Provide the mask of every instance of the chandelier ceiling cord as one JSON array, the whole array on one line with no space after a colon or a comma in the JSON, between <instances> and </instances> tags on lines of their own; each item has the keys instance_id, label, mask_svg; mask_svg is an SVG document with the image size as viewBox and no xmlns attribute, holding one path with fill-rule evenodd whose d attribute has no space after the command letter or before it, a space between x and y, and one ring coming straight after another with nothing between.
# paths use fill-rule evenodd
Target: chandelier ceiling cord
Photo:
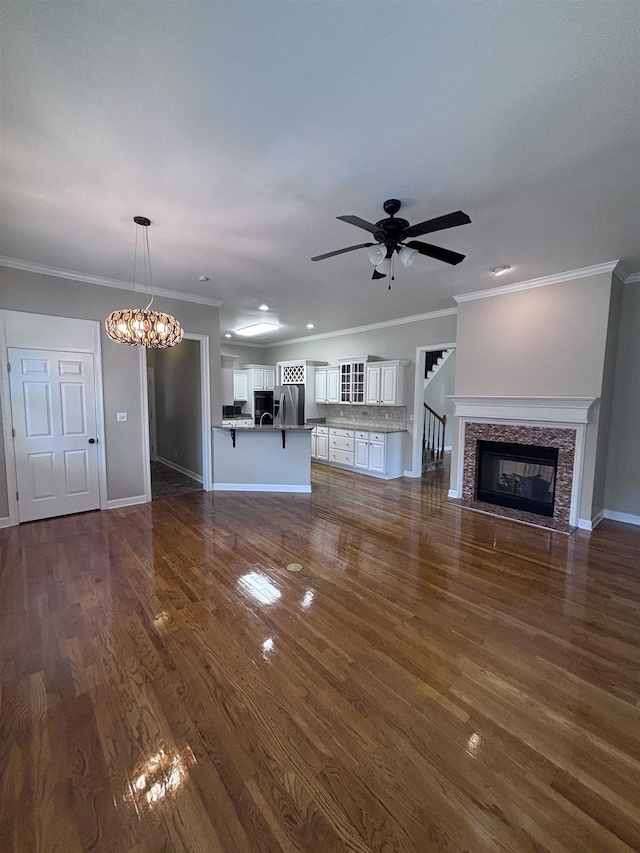
<instances>
[{"instance_id":1,"label":"chandelier ceiling cord","mask_svg":"<svg viewBox=\"0 0 640 853\"><path fill-rule=\"evenodd\" d=\"M145 309L123 309L112 312L105 320L105 329L108 336L117 343L132 346L143 346L149 348L166 348L176 345L182 340L183 332L181 325L174 316L150 309L154 298L148 234L148 227L151 223L147 217L136 216L133 221L144 229L143 256L145 294L150 292L151 297ZM134 256L133 283L134 291L137 268L138 240L138 228L137 226Z\"/></svg>"}]
</instances>

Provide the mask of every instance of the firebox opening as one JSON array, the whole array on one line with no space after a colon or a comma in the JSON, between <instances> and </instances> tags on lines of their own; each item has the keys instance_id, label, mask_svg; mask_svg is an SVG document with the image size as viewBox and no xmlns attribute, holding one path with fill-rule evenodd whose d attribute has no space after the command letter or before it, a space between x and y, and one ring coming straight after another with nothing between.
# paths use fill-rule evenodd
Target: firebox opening
<instances>
[{"instance_id":1,"label":"firebox opening","mask_svg":"<svg viewBox=\"0 0 640 853\"><path fill-rule=\"evenodd\" d=\"M477 500L547 516L553 518L558 457L558 448L504 442L482 441L477 442L476 495Z\"/></svg>"}]
</instances>

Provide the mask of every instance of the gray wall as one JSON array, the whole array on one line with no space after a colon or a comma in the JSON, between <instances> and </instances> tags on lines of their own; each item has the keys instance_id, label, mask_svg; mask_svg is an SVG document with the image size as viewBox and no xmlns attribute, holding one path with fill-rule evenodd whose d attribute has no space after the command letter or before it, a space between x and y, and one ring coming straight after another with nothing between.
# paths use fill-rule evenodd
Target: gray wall
<instances>
[{"instance_id":1,"label":"gray wall","mask_svg":"<svg viewBox=\"0 0 640 853\"><path fill-rule=\"evenodd\" d=\"M178 347L155 351L156 424L157 436L157 455L191 472L202 476L202 450L200 370L200 341L184 339Z\"/></svg>"},{"instance_id":2,"label":"gray wall","mask_svg":"<svg viewBox=\"0 0 640 853\"><path fill-rule=\"evenodd\" d=\"M138 349L114 343L102 332L102 353L108 500L117 500L144 494L145 473L140 451L140 437L148 425L142 423L142 403L140 393ZM0 267L0 307L4 309L57 316L103 321L110 312L120 308L142 304L143 297L128 290L92 285L44 275ZM221 411L220 370L219 312L217 308L162 297L158 297L153 305L171 313L179 319L187 332L209 336L212 411ZM6 503L6 477L0 483L0 507ZM128 411L128 422L116 424L116 412Z\"/></svg>"},{"instance_id":3,"label":"gray wall","mask_svg":"<svg viewBox=\"0 0 640 853\"><path fill-rule=\"evenodd\" d=\"M602 274L581 279L460 303L458 314L458 332L456 394L464 395L545 396L601 396L612 274Z\"/></svg>"},{"instance_id":4,"label":"gray wall","mask_svg":"<svg viewBox=\"0 0 640 853\"><path fill-rule=\"evenodd\" d=\"M640 518L640 283L626 284L623 289L617 360L614 387L605 494L605 506L607 510L632 515Z\"/></svg>"}]
</instances>

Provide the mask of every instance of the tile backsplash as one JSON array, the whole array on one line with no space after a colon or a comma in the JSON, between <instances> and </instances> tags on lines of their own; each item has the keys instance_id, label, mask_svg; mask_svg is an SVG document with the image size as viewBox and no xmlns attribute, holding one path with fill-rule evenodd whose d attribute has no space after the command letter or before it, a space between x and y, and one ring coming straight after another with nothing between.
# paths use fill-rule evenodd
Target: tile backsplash
<instances>
[{"instance_id":1,"label":"tile backsplash","mask_svg":"<svg viewBox=\"0 0 640 853\"><path fill-rule=\"evenodd\" d=\"M330 423L335 422L344 423L344 427L353 426L367 426L375 428L395 427L406 431L407 417L407 411L406 406L370 406L339 404L326 404L324 408L326 421Z\"/></svg>"}]
</instances>

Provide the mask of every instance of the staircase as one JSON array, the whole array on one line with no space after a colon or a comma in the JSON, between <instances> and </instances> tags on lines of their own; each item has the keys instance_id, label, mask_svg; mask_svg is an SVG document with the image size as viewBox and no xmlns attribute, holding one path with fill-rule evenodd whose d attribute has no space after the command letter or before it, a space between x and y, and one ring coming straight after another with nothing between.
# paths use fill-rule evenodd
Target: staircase
<instances>
[{"instance_id":1,"label":"staircase","mask_svg":"<svg viewBox=\"0 0 640 853\"><path fill-rule=\"evenodd\" d=\"M426 389L427 386L450 356L454 349L452 348L440 351L430 351L425 353L425 377L424 386Z\"/></svg>"},{"instance_id":2,"label":"staircase","mask_svg":"<svg viewBox=\"0 0 640 853\"><path fill-rule=\"evenodd\" d=\"M444 461L445 430L447 419L445 415L440 415L423 402L424 412L422 454L422 473L443 469Z\"/></svg>"}]
</instances>

